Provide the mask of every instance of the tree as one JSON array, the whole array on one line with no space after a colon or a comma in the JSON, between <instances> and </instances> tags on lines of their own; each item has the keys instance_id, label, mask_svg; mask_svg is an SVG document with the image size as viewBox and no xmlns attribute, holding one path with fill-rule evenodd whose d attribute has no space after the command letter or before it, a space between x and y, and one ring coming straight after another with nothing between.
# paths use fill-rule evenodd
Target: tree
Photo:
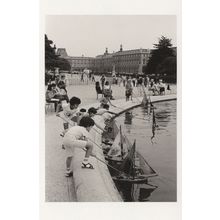
<instances>
[{"instance_id":1,"label":"tree","mask_svg":"<svg viewBox=\"0 0 220 220\"><path fill-rule=\"evenodd\" d=\"M59 68L61 70L65 70L69 71L71 67L69 63L66 59L58 57L60 56L56 54L56 48L55 44L52 48L53 41L48 39L47 35L45 33L45 67L46 71L44 72L47 72L47 70L54 70L55 68ZM50 76L47 73L45 76L45 83L47 83L49 79Z\"/></svg>"},{"instance_id":2,"label":"tree","mask_svg":"<svg viewBox=\"0 0 220 220\"><path fill-rule=\"evenodd\" d=\"M157 73L163 76L164 79L168 82L174 82L175 84L176 80L176 76L177 66L176 58L175 56L171 56L166 58L162 61L162 63L157 66Z\"/></svg>"},{"instance_id":3,"label":"tree","mask_svg":"<svg viewBox=\"0 0 220 220\"><path fill-rule=\"evenodd\" d=\"M176 79L176 55L172 47L171 39L169 39L163 36L162 35L159 39L158 44L154 44L154 48L151 52L149 60L147 65L143 67L143 72L146 74L157 74L169 76L169 78L173 78L173 81L177 80Z\"/></svg>"}]
</instances>

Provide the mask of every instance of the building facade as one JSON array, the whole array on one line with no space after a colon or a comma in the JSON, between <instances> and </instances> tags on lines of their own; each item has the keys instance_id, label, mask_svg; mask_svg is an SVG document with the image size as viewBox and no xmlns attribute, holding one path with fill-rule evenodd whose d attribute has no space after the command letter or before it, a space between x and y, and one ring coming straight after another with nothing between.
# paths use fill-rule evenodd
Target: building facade
<instances>
[{"instance_id":1,"label":"building facade","mask_svg":"<svg viewBox=\"0 0 220 220\"><path fill-rule=\"evenodd\" d=\"M56 53L62 58L64 58L68 60L71 66L71 71L74 72L74 71L81 72L85 69L88 69L93 70L94 68L94 57L86 57L82 55L81 57L79 56L68 56L68 55L65 48L58 48Z\"/></svg>"},{"instance_id":2,"label":"building facade","mask_svg":"<svg viewBox=\"0 0 220 220\"><path fill-rule=\"evenodd\" d=\"M150 50L148 49L139 49L129 50L123 51L122 47L121 45L120 51L116 52L113 56L113 60L115 67L115 71L118 73L125 73L142 74L142 70L144 65L146 65L149 59L150 55Z\"/></svg>"},{"instance_id":3,"label":"building facade","mask_svg":"<svg viewBox=\"0 0 220 220\"><path fill-rule=\"evenodd\" d=\"M122 45L120 45L120 50L116 52L112 53L108 53L108 48L106 48L105 53L101 55L99 55L95 57L78 57L68 56L66 51L64 48L60 48L57 50L57 54L61 57L66 59L70 62L72 71L82 71L85 69L89 69L96 73L102 74L103 73L110 73L114 72L120 74L142 74L142 69L144 65L146 65L149 59L150 55L150 49L143 49L125 50L124 52Z\"/></svg>"}]
</instances>

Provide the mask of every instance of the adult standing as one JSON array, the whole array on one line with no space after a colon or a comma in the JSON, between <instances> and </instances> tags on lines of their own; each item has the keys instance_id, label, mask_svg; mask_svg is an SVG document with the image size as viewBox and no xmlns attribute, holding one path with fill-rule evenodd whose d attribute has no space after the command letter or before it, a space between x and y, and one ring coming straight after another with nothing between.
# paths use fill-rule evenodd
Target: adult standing
<instances>
[{"instance_id":1,"label":"adult standing","mask_svg":"<svg viewBox=\"0 0 220 220\"><path fill-rule=\"evenodd\" d=\"M129 101L130 96L132 101L132 95L133 91L131 79L128 79L126 84L125 87L125 91L126 101Z\"/></svg>"},{"instance_id":2,"label":"adult standing","mask_svg":"<svg viewBox=\"0 0 220 220\"><path fill-rule=\"evenodd\" d=\"M124 88L126 84L126 76L123 75L122 78Z\"/></svg>"},{"instance_id":3,"label":"adult standing","mask_svg":"<svg viewBox=\"0 0 220 220\"><path fill-rule=\"evenodd\" d=\"M122 79L121 75L118 75L118 83L119 87L120 87L122 80Z\"/></svg>"},{"instance_id":4,"label":"adult standing","mask_svg":"<svg viewBox=\"0 0 220 220\"><path fill-rule=\"evenodd\" d=\"M104 89L105 79L106 81L105 75L103 73L100 79L101 84L102 88L102 91Z\"/></svg>"},{"instance_id":5,"label":"adult standing","mask_svg":"<svg viewBox=\"0 0 220 220\"><path fill-rule=\"evenodd\" d=\"M133 87L137 86L136 85L136 79L134 75L132 78Z\"/></svg>"},{"instance_id":6,"label":"adult standing","mask_svg":"<svg viewBox=\"0 0 220 220\"><path fill-rule=\"evenodd\" d=\"M142 90L143 78L142 77L138 77L137 80L137 87L140 97L142 94Z\"/></svg>"},{"instance_id":7,"label":"adult standing","mask_svg":"<svg viewBox=\"0 0 220 220\"><path fill-rule=\"evenodd\" d=\"M91 74L92 82L95 82L95 77L93 71Z\"/></svg>"}]
</instances>

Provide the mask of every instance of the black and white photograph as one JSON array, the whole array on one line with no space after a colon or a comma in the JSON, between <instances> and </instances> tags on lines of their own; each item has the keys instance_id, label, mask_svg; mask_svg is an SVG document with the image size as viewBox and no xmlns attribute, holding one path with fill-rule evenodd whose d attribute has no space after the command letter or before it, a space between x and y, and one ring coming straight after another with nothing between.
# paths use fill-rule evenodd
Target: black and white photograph
<instances>
[{"instance_id":1,"label":"black and white photograph","mask_svg":"<svg viewBox=\"0 0 220 220\"><path fill-rule=\"evenodd\" d=\"M178 76L177 67L178 48L177 43L177 15L45 15L44 47L45 71L44 79L45 109L45 202L177 202L177 80Z\"/></svg>"},{"instance_id":2,"label":"black and white photograph","mask_svg":"<svg viewBox=\"0 0 220 220\"><path fill-rule=\"evenodd\" d=\"M219 126L218 88L210 80L218 82L218 71L219 44L215 42L219 35L218 23L219 15L217 2L211 1L152 0L80 0L48 0L32 1L2 1L1 67L2 71L1 146L1 219L81 220L132 220L137 219L158 220L219 219L218 199L220 182L218 173L219 161Z\"/></svg>"}]
</instances>

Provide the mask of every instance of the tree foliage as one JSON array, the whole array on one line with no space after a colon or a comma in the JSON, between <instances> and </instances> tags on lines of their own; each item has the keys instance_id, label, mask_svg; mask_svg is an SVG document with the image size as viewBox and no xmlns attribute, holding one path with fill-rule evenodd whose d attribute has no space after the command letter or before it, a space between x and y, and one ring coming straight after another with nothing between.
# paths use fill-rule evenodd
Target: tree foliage
<instances>
[{"instance_id":1,"label":"tree foliage","mask_svg":"<svg viewBox=\"0 0 220 220\"><path fill-rule=\"evenodd\" d=\"M172 47L171 39L169 39L163 36L162 35L159 39L158 44L154 44L154 48L151 52L149 60L147 65L143 67L143 72L146 74L159 74L167 77L171 79L172 77L172 81L176 81L176 54L173 48Z\"/></svg>"},{"instance_id":2,"label":"tree foliage","mask_svg":"<svg viewBox=\"0 0 220 220\"><path fill-rule=\"evenodd\" d=\"M62 58L61 59L58 54L57 56L55 51L56 49L55 44L53 48L51 45L53 44L53 41L48 39L47 35L45 35L45 66L46 70L54 70L55 68L59 68L61 70L70 70L71 67L69 63L66 59Z\"/></svg>"}]
</instances>

